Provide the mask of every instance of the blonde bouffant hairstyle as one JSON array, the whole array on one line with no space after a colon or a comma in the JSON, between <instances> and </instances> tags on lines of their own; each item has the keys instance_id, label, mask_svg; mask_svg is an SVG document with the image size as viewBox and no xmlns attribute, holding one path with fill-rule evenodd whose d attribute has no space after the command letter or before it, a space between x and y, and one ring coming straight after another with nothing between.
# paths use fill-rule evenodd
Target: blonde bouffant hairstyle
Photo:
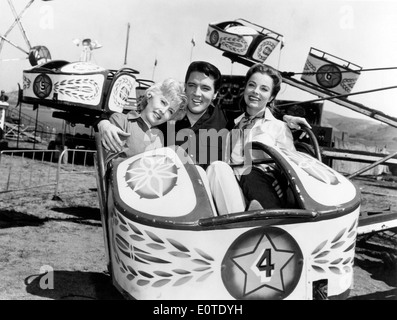
<instances>
[{"instance_id":1,"label":"blonde bouffant hairstyle","mask_svg":"<svg viewBox=\"0 0 397 320\"><path fill-rule=\"evenodd\" d=\"M145 109L148 103L149 93L162 94L169 102L171 106L176 107L177 111L172 116L171 120L179 120L183 118L186 113L187 101L187 97L185 94L185 87L183 83L173 79L169 78L161 82L158 82L146 89L145 93L142 99L139 103L139 108L141 111Z\"/></svg>"}]
</instances>

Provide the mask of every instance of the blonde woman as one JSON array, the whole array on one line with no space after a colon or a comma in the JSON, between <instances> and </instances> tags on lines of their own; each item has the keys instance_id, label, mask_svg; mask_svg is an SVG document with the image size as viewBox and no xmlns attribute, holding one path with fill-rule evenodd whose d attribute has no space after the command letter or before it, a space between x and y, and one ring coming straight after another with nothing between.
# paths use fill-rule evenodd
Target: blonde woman
<instances>
[{"instance_id":1,"label":"blonde woman","mask_svg":"<svg viewBox=\"0 0 397 320\"><path fill-rule=\"evenodd\" d=\"M115 126L128 134L124 138L126 147L121 155L125 157L129 157L145 151L158 148L163 146L163 135L156 127L165 122L182 118L185 114L187 99L184 90L184 84L172 79L169 79L155 84L146 90L145 95L140 104L140 112L132 111L126 114L122 113L113 113L108 120Z\"/></svg>"}]
</instances>

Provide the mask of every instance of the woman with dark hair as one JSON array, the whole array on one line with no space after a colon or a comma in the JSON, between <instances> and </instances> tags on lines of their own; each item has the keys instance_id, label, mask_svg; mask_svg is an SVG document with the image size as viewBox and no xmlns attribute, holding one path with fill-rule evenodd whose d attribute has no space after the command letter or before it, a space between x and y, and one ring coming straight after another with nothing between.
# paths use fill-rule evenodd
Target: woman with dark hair
<instances>
[{"instance_id":1,"label":"woman with dark hair","mask_svg":"<svg viewBox=\"0 0 397 320\"><path fill-rule=\"evenodd\" d=\"M277 169L267 165L253 165L249 163L244 163L246 158L244 154L247 143L257 141L267 145L295 150L292 134L286 123L275 118L272 113L273 103L280 89L282 78L279 72L272 67L262 64L255 64L248 71L245 78L244 100L245 104L245 112L239 117L235 119L235 126L229 134L226 150L226 162L218 161L211 164L207 171L211 188L219 214L223 214L245 211L245 198L249 202L257 200L263 208L282 208L282 190L276 191L275 184L279 185L275 177ZM243 164L232 169L228 164ZM239 185L235 182L237 177Z\"/></svg>"}]
</instances>

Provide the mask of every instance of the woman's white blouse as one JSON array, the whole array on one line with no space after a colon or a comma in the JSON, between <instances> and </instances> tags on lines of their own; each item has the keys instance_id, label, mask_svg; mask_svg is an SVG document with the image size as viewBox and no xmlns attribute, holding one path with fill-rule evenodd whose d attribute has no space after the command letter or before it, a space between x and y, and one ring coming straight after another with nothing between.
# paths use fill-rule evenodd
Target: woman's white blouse
<instances>
[{"instance_id":1,"label":"woman's white blouse","mask_svg":"<svg viewBox=\"0 0 397 320\"><path fill-rule=\"evenodd\" d=\"M238 129L239 122L244 118L244 114L235 119L236 129L232 129L227 139L225 160L229 162L237 164L239 163L243 163L245 159L244 154L244 147L247 143L256 141L270 146L274 146L291 150L295 150L292 134L286 123L275 118L271 112L271 110L267 108L265 112L265 117L254 119L254 125L249 129L243 129L245 130ZM250 164L246 163L243 167L235 167L235 174L240 175ZM263 153L259 156L255 151L252 156L254 158L263 158Z\"/></svg>"}]
</instances>

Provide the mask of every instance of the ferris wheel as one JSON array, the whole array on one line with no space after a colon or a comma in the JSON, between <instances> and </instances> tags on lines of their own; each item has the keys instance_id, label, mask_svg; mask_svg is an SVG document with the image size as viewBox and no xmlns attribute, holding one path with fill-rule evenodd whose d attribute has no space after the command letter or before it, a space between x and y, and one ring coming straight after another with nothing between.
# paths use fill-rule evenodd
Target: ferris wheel
<instances>
[{"instance_id":1,"label":"ferris wheel","mask_svg":"<svg viewBox=\"0 0 397 320\"><path fill-rule=\"evenodd\" d=\"M14 47L18 49L26 54L27 58L32 66L40 65L47 62L51 60L51 56L50 52L46 46L42 45L38 45L32 46L24 27L23 26L21 20L23 16L26 11L31 5L35 0L29 0L19 14L16 11L12 0L7 0L12 13L14 17L14 22L10 26L4 33L0 33L0 55L3 48L4 43L6 42ZM9 39L8 35L17 25L25 41L26 46L24 48L16 44ZM0 61L15 60L20 60L18 59L6 59ZM50 0L41 0L44 1L52 1Z\"/></svg>"}]
</instances>

